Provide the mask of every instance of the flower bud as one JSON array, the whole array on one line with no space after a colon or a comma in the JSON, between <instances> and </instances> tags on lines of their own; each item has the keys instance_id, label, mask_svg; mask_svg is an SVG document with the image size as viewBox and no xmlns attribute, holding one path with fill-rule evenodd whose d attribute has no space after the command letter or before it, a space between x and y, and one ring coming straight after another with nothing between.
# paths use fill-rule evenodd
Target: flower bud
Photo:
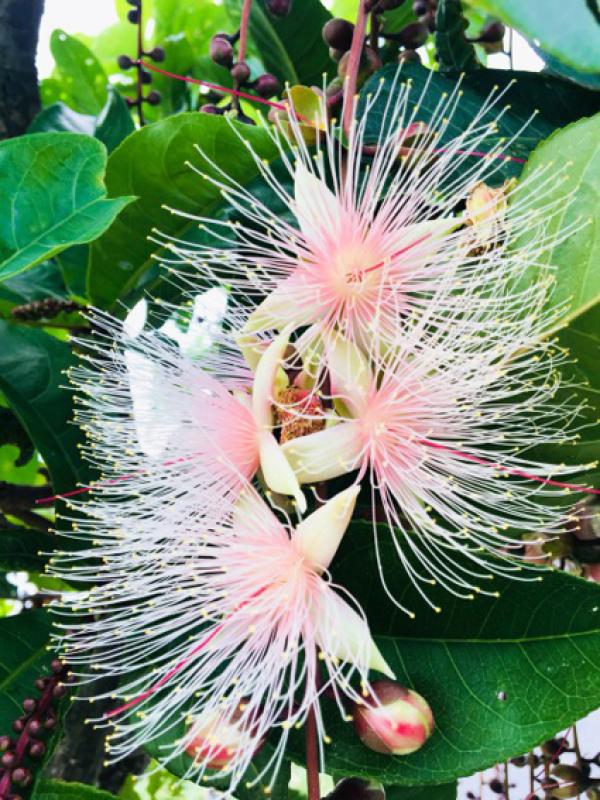
<instances>
[{"instance_id":1,"label":"flower bud","mask_svg":"<svg viewBox=\"0 0 600 800\"><path fill-rule=\"evenodd\" d=\"M566 764L558 764L552 768L552 774L554 778L559 780L558 786L552 789L552 796L561 800L566 800L577 796L583 793L587 788L589 781L583 774L580 769L575 766Z\"/></svg>"},{"instance_id":2,"label":"flower bud","mask_svg":"<svg viewBox=\"0 0 600 800\"><path fill-rule=\"evenodd\" d=\"M429 33L427 26L421 22L415 22L407 25L398 33L398 41L405 47L411 49L416 49L424 45L428 37Z\"/></svg>"},{"instance_id":3,"label":"flower bud","mask_svg":"<svg viewBox=\"0 0 600 800\"><path fill-rule=\"evenodd\" d=\"M324 26L322 32L323 40L329 47L342 52L346 52L350 49L354 31L354 25L345 19L335 18L328 21Z\"/></svg>"},{"instance_id":4,"label":"flower bud","mask_svg":"<svg viewBox=\"0 0 600 800\"><path fill-rule=\"evenodd\" d=\"M209 50L210 58L217 64L222 66L229 67L233 64L233 46L224 36L214 35L210 41Z\"/></svg>"},{"instance_id":5,"label":"flower bud","mask_svg":"<svg viewBox=\"0 0 600 800\"><path fill-rule=\"evenodd\" d=\"M147 55L155 62L163 62L165 59L165 50L159 46L154 47Z\"/></svg>"},{"instance_id":6,"label":"flower bud","mask_svg":"<svg viewBox=\"0 0 600 800\"><path fill-rule=\"evenodd\" d=\"M0 752L4 752L8 750L13 745L13 741L11 737L5 735L0 737Z\"/></svg>"},{"instance_id":7,"label":"flower bud","mask_svg":"<svg viewBox=\"0 0 600 800\"><path fill-rule=\"evenodd\" d=\"M360 66L357 78L357 84L360 86L366 79L370 75L382 67L382 62L378 54L370 46L365 46L361 55ZM350 53L345 52L338 65L338 76L343 79L346 77Z\"/></svg>"},{"instance_id":8,"label":"flower bud","mask_svg":"<svg viewBox=\"0 0 600 800\"><path fill-rule=\"evenodd\" d=\"M417 693L389 680L382 680L371 683L371 697L366 700L364 704L356 705L353 714L355 730L364 745L376 752L393 755L405 755L416 751L422 746L433 732L434 722L431 710L425 699Z\"/></svg>"},{"instance_id":9,"label":"flower bud","mask_svg":"<svg viewBox=\"0 0 600 800\"><path fill-rule=\"evenodd\" d=\"M421 63L421 59L419 54L414 50L410 49L406 49L399 53L397 59L398 63L408 62L417 63Z\"/></svg>"},{"instance_id":10,"label":"flower bud","mask_svg":"<svg viewBox=\"0 0 600 800\"><path fill-rule=\"evenodd\" d=\"M190 740L185 749L187 754L197 762L206 762L206 768L215 770L224 769L239 750L246 749L251 744L252 734L238 724L242 715L241 704L229 719L225 719L217 712L202 717L193 724ZM264 739L255 744L254 756L264 744Z\"/></svg>"},{"instance_id":11,"label":"flower bud","mask_svg":"<svg viewBox=\"0 0 600 800\"><path fill-rule=\"evenodd\" d=\"M128 55L124 54L119 56L117 61L119 68L123 70L127 70L131 68L134 64L133 60L128 56Z\"/></svg>"},{"instance_id":12,"label":"flower bud","mask_svg":"<svg viewBox=\"0 0 600 800\"><path fill-rule=\"evenodd\" d=\"M266 0L265 5L268 11L274 16L282 18L286 16L290 13L292 5L292 0Z\"/></svg>"},{"instance_id":13,"label":"flower bud","mask_svg":"<svg viewBox=\"0 0 600 800\"><path fill-rule=\"evenodd\" d=\"M279 80L275 76L270 73L264 73L258 77L254 84L254 89L260 97L267 99L278 94L281 88Z\"/></svg>"},{"instance_id":14,"label":"flower bud","mask_svg":"<svg viewBox=\"0 0 600 800\"><path fill-rule=\"evenodd\" d=\"M247 63L243 61L237 62L231 67L230 72L232 78L240 84L245 84L248 80L250 76L250 69Z\"/></svg>"},{"instance_id":15,"label":"flower bud","mask_svg":"<svg viewBox=\"0 0 600 800\"><path fill-rule=\"evenodd\" d=\"M507 210L507 201L508 195L514 184L513 181L508 180L500 187L495 189L479 181L471 190L466 202L467 222L474 227L477 237L481 242L490 244L503 232L505 215Z\"/></svg>"},{"instance_id":16,"label":"flower bud","mask_svg":"<svg viewBox=\"0 0 600 800\"><path fill-rule=\"evenodd\" d=\"M385 791L383 785L378 782L359 779L357 778L346 778L339 782L325 800L385 800Z\"/></svg>"},{"instance_id":17,"label":"flower bud","mask_svg":"<svg viewBox=\"0 0 600 800\"><path fill-rule=\"evenodd\" d=\"M152 91L147 95L145 99L147 103L153 106L160 104L162 97L159 91Z\"/></svg>"}]
</instances>

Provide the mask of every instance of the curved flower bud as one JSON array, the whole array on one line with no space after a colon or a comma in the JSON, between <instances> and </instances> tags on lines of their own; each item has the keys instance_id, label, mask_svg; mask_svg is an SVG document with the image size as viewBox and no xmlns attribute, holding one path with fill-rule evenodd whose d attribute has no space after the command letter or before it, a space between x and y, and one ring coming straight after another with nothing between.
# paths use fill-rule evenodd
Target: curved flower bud
<instances>
[{"instance_id":1,"label":"curved flower bud","mask_svg":"<svg viewBox=\"0 0 600 800\"><path fill-rule=\"evenodd\" d=\"M371 684L371 696L364 705L356 705L354 711L354 726L361 741L370 749L380 753L395 755L407 755L419 749L430 736L434 728L434 719L430 708L425 699L415 691L407 689L394 682L382 680Z\"/></svg>"},{"instance_id":2,"label":"curved flower bud","mask_svg":"<svg viewBox=\"0 0 600 800\"><path fill-rule=\"evenodd\" d=\"M340 544L351 518L360 487L354 486L338 494L332 498L298 525L292 540L299 552L313 570L319 574L328 568Z\"/></svg>"},{"instance_id":3,"label":"curved flower bud","mask_svg":"<svg viewBox=\"0 0 600 800\"><path fill-rule=\"evenodd\" d=\"M239 752L252 746L254 756L260 750L264 743L264 738L256 742L253 735L244 729L243 716L242 712L243 706L243 701L228 719L224 717L215 711L209 714L205 714L194 722L192 728L191 737L184 751L197 762L203 762L206 768L212 770L222 770L227 767Z\"/></svg>"}]
</instances>

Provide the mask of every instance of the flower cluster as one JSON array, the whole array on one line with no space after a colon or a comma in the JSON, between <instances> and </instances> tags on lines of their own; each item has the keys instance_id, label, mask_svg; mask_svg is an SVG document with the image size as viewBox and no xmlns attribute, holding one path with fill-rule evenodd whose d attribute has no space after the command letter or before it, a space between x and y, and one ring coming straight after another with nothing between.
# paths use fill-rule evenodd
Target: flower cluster
<instances>
[{"instance_id":1,"label":"flower cluster","mask_svg":"<svg viewBox=\"0 0 600 800\"><path fill-rule=\"evenodd\" d=\"M267 737L272 744L257 780L273 781L291 730L315 718L322 753L327 734L319 700L327 692L345 718L354 703L362 742L387 753L406 753L423 744L434 722L425 701L413 692L370 681L372 670L394 678L355 599L333 581L329 568L358 503L370 509L376 553L381 535L391 537L402 566L379 563L380 578L394 603L408 578L427 601L427 586L436 582L461 598L493 592L493 573L523 576L518 532L559 533L572 514L554 496L568 491L567 467L544 463L528 454L536 443L572 438L577 404L555 398L565 354L546 338L560 311L547 309L554 275L540 257L570 231L549 235L549 222L559 209L550 191L563 176L540 171L520 183L492 187L512 142L499 143L495 125L503 113L501 93L493 93L467 127L450 141L445 135L460 100L460 88L438 105L423 125L409 83L396 83L385 103L377 94L352 109L354 123L343 133L322 100L311 120L298 119L293 108L269 130L280 154L278 169L253 156L273 203L266 203L212 164L207 153L198 180L211 181L238 213L238 224L197 216L191 221L211 232L211 245L157 236L162 261L193 295L208 279L229 291L231 320L200 358L190 358L161 331L132 332L103 313L94 314L94 336L81 343L82 361L71 375L80 403L79 420L90 436L84 454L102 473L87 502L70 501L73 536L85 545L60 557L53 570L85 587L65 599L62 640L67 659L84 685L100 675L120 676L123 701L100 723L115 724L110 757L118 758L153 740L164 741L164 760L191 754L189 776L224 781L232 792ZM393 710L408 716L402 724L390 717ZM380 136L368 138L376 118ZM315 134L307 145L307 121Z\"/></svg>"}]
</instances>

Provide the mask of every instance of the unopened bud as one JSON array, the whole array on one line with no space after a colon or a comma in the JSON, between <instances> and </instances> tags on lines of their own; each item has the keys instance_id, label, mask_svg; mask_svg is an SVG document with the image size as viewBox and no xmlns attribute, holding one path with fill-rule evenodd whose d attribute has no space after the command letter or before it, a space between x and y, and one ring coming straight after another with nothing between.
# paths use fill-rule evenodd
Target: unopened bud
<instances>
[{"instance_id":1,"label":"unopened bud","mask_svg":"<svg viewBox=\"0 0 600 800\"><path fill-rule=\"evenodd\" d=\"M228 720L215 712L196 721L193 726L189 743L186 747L186 753L198 763L202 763L209 769L222 769L226 767L237 752L254 745L254 755L262 747L264 740L254 743L252 734L240 725L242 714L239 706Z\"/></svg>"},{"instance_id":2,"label":"unopened bud","mask_svg":"<svg viewBox=\"0 0 600 800\"><path fill-rule=\"evenodd\" d=\"M235 80L240 84L245 84L248 80L250 76L250 69L247 63L243 61L237 62L231 67L230 71L231 77Z\"/></svg>"},{"instance_id":3,"label":"unopened bud","mask_svg":"<svg viewBox=\"0 0 600 800\"><path fill-rule=\"evenodd\" d=\"M324 42L331 48L338 51L345 52L349 50L351 46L354 30L354 25L345 19L335 18L328 21L323 27L322 34Z\"/></svg>"},{"instance_id":4,"label":"unopened bud","mask_svg":"<svg viewBox=\"0 0 600 800\"><path fill-rule=\"evenodd\" d=\"M133 60L127 55L124 54L119 56L117 62L119 67L123 70L127 70L131 68L134 64Z\"/></svg>"},{"instance_id":5,"label":"unopened bud","mask_svg":"<svg viewBox=\"0 0 600 800\"><path fill-rule=\"evenodd\" d=\"M346 778L338 783L332 792L327 796L325 800L385 800L385 791L383 785L378 782L359 779L357 778Z\"/></svg>"},{"instance_id":6,"label":"unopened bud","mask_svg":"<svg viewBox=\"0 0 600 800\"><path fill-rule=\"evenodd\" d=\"M507 209L507 197L514 185L514 181L507 180L501 187L495 189L482 182L477 183L471 190L466 202L467 222L474 227L479 239L490 243L502 233Z\"/></svg>"},{"instance_id":7,"label":"unopened bud","mask_svg":"<svg viewBox=\"0 0 600 800\"><path fill-rule=\"evenodd\" d=\"M421 59L419 53L414 50L410 49L405 49L399 53L397 59L398 63L408 62L417 63L421 63Z\"/></svg>"},{"instance_id":8,"label":"unopened bud","mask_svg":"<svg viewBox=\"0 0 600 800\"><path fill-rule=\"evenodd\" d=\"M232 43L222 36L216 35L211 38L209 49L210 58L216 63L222 66L229 67L233 64L233 48Z\"/></svg>"},{"instance_id":9,"label":"unopened bud","mask_svg":"<svg viewBox=\"0 0 600 800\"><path fill-rule=\"evenodd\" d=\"M575 766L566 764L557 764L552 769L552 776L559 781L559 785L552 790L552 796L564 800L575 797L584 792L589 784L589 780L585 777L579 768Z\"/></svg>"},{"instance_id":10,"label":"unopened bud","mask_svg":"<svg viewBox=\"0 0 600 800\"><path fill-rule=\"evenodd\" d=\"M152 91L144 98L146 102L150 105L155 106L160 104L162 97L159 91Z\"/></svg>"},{"instance_id":11,"label":"unopened bud","mask_svg":"<svg viewBox=\"0 0 600 800\"><path fill-rule=\"evenodd\" d=\"M290 13L292 5L292 0L266 0L265 5L271 15L282 18L286 16Z\"/></svg>"},{"instance_id":12,"label":"unopened bud","mask_svg":"<svg viewBox=\"0 0 600 800\"><path fill-rule=\"evenodd\" d=\"M254 84L254 89L260 97L267 99L278 94L281 88L279 80L275 76L270 73L264 73L258 77Z\"/></svg>"},{"instance_id":13,"label":"unopened bud","mask_svg":"<svg viewBox=\"0 0 600 800\"><path fill-rule=\"evenodd\" d=\"M147 55L155 62L163 62L165 59L165 50L159 46L154 47Z\"/></svg>"},{"instance_id":14,"label":"unopened bud","mask_svg":"<svg viewBox=\"0 0 600 800\"><path fill-rule=\"evenodd\" d=\"M356 705L353 712L354 726L359 737L365 746L377 752L393 755L405 755L416 751L423 745L433 732L434 722L431 710L425 699L413 690L409 690L390 680L382 680L371 683L371 695L364 704Z\"/></svg>"},{"instance_id":15,"label":"unopened bud","mask_svg":"<svg viewBox=\"0 0 600 800\"><path fill-rule=\"evenodd\" d=\"M416 49L424 45L428 37L429 33L428 27L421 22L415 22L407 25L398 33L398 41L405 47L411 49Z\"/></svg>"},{"instance_id":16,"label":"unopened bud","mask_svg":"<svg viewBox=\"0 0 600 800\"><path fill-rule=\"evenodd\" d=\"M366 45L363 49L361 57L359 70L357 78L357 85L361 85L366 79L370 75L382 67L382 61L378 54L370 47ZM338 76L343 79L346 78L349 61L350 52L345 52L338 65Z\"/></svg>"}]
</instances>

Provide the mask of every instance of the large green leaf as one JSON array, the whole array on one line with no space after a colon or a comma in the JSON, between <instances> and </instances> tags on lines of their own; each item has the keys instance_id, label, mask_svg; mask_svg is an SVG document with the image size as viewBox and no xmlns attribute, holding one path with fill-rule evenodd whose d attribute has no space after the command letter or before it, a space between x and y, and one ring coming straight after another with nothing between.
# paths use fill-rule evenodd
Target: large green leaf
<instances>
[{"instance_id":1,"label":"large green leaf","mask_svg":"<svg viewBox=\"0 0 600 800\"><path fill-rule=\"evenodd\" d=\"M542 48L571 66L584 72L600 72L600 13L591 11L596 0L571 0L567 3L561 0L467 0L470 4L498 18L539 43Z\"/></svg>"},{"instance_id":2,"label":"large green leaf","mask_svg":"<svg viewBox=\"0 0 600 800\"><path fill-rule=\"evenodd\" d=\"M539 262L553 265L556 269L556 285L550 301L556 305L564 305L564 311L555 325L558 329L598 303L600 299L600 114L588 119L583 119L555 133L538 147L532 155L523 173L523 181L537 169L563 170L564 180L552 189L552 193L540 193L539 197L527 198L532 208L544 206L550 200L564 200L561 205L562 210L549 221L548 235L559 234L561 230L579 220L582 226L564 241L546 252ZM527 243L534 233L527 233L513 244L516 248ZM526 183L521 191L528 192ZM517 192L516 201L521 196Z\"/></svg>"},{"instance_id":3,"label":"large green leaf","mask_svg":"<svg viewBox=\"0 0 600 800\"><path fill-rule=\"evenodd\" d=\"M0 279L5 279L39 263L73 244L89 242L105 231L119 213L133 199L128 197L106 198L102 181L106 160L106 151L100 143L87 136L58 133L28 135L0 143L0 206L4 209L0 221Z\"/></svg>"},{"instance_id":4,"label":"large green leaf","mask_svg":"<svg viewBox=\"0 0 600 800\"><path fill-rule=\"evenodd\" d=\"M47 670L51 657L46 648L48 641L50 626L46 613L42 611L35 611L12 617L0 619L0 640L2 644L2 654L0 660L0 733L10 734L13 720L23 714L22 703L26 697L35 696L34 681Z\"/></svg>"},{"instance_id":5,"label":"large green leaf","mask_svg":"<svg viewBox=\"0 0 600 800\"><path fill-rule=\"evenodd\" d=\"M457 786L455 782L440 785L417 787L386 786L385 791L386 800L456 800L457 796Z\"/></svg>"},{"instance_id":6,"label":"large green leaf","mask_svg":"<svg viewBox=\"0 0 600 800\"><path fill-rule=\"evenodd\" d=\"M257 165L236 131L242 135L262 158L271 159L276 155L276 148L265 130L229 122L221 117L202 114L182 114L136 131L110 156L106 173L107 188L111 196L120 196L126 186L128 193L139 195L139 200L128 207L107 232L92 245L88 282L89 294L95 304L104 307L111 307L117 299L130 293L147 270L155 263L153 257L158 248L147 239L154 227L171 236L183 236L195 226L188 221L165 210L164 205L189 213L203 215L212 214L222 201L220 190L204 180L185 163L190 161L203 171L215 175L196 150L197 145L236 181L245 185L258 174Z\"/></svg>"},{"instance_id":7,"label":"large green leaf","mask_svg":"<svg viewBox=\"0 0 600 800\"><path fill-rule=\"evenodd\" d=\"M322 27L332 17L319 0L303 0L293 3L289 14L283 18L278 18L267 12L264 0L257 0L253 4L250 20L250 32L253 40L267 69L281 80L294 84L322 85L324 73L333 75L336 68L334 62L329 58L328 49L322 38ZM225 0L225 5L232 19L239 23L242 0Z\"/></svg>"},{"instance_id":8,"label":"large green leaf","mask_svg":"<svg viewBox=\"0 0 600 800\"><path fill-rule=\"evenodd\" d=\"M50 45L57 69L55 74L56 86L59 94L53 101L62 100L76 111L84 114L99 115L107 100L107 89L108 79L98 60L92 51L78 39L59 29L54 31L51 36ZM47 94L45 100L51 99Z\"/></svg>"},{"instance_id":9,"label":"large green leaf","mask_svg":"<svg viewBox=\"0 0 600 800\"><path fill-rule=\"evenodd\" d=\"M42 110L33 121L28 129L28 133L64 132L85 134L89 136L94 136L104 144L109 152L115 149L121 141L133 131L135 127L128 108L122 96L113 88L109 93L108 99L103 109L98 116L83 114L73 111L69 106L62 102L55 103Z\"/></svg>"},{"instance_id":10,"label":"large green leaf","mask_svg":"<svg viewBox=\"0 0 600 800\"><path fill-rule=\"evenodd\" d=\"M362 604L379 647L401 683L420 692L431 705L437 725L433 737L420 751L405 757L387 757L371 752L360 743L351 725L343 722L333 702L326 705L326 728L333 741L326 751L328 768L343 774L376 778L385 784L414 785L442 783L471 773L528 750L596 708L600 702L600 586L560 572L545 572L543 581L521 582L498 577L489 584L501 597L477 596L474 602L456 599L441 587L424 587L443 611L437 615L428 607L403 573L386 529L380 528L381 562L385 565L388 582L400 601L417 613L413 621L391 603L382 589L376 566L370 524L353 523L334 566L334 578L352 592ZM302 742L298 736L292 755L302 760Z\"/></svg>"},{"instance_id":11,"label":"large green leaf","mask_svg":"<svg viewBox=\"0 0 600 800\"><path fill-rule=\"evenodd\" d=\"M556 129L586 114L592 114L600 110L600 95L547 76L529 72L510 72L506 70L481 69L465 75L461 83L462 95L439 139L441 144L460 134L480 111L485 100L495 91L504 90L503 99L494 110L482 116L481 123L493 122L504 107L510 106L499 121L496 137L511 137L517 134L534 112L538 112L505 154L516 159L526 159L533 148ZM439 119L439 105L456 87L455 80L417 65L405 63L400 73L400 84L411 80L412 88L408 103L409 109L419 106L418 121L427 122L435 116ZM398 68L389 64L369 80L361 90L361 99L380 90L375 104L369 115L366 137L369 142L377 139ZM498 180L518 174L523 166L519 161L505 160L496 176Z\"/></svg>"},{"instance_id":12,"label":"large green leaf","mask_svg":"<svg viewBox=\"0 0 600 800\"><path fill-rule=\"evenodd\" d=\"M41 330L25 328L0 320L0 387L18 418L42 456L50 472L55 492L72 490L85 475L78 448L80 433L72 423L72 394L65 386L67 379L63 372L73 364L73 356L68 345Z\"/></svg>"},{"instance_id":13,"label":"large green leaf","mask_svg":"<svg viewBox=\"0 0 600 800\"><path fill-rule=\"evenodd\" d=\"M114 800L115 795L88 785L48 779L43 779L38 784L32 797L32 800Z\"/></svg>"},{"instance_id":14,"label":"large green leaf","mask_svg":"<svg viewBox=\"0 0 600 800\"><path fill-rule=\"evenodd\" d=\"M50 552L54 549L55 543L53 535L34 530L30 530L23 528L16 528L0 532L0 570L7 571L25 571L32 572L41 571L49 557L40 554Z\"/></svg>"}]
</instances>

